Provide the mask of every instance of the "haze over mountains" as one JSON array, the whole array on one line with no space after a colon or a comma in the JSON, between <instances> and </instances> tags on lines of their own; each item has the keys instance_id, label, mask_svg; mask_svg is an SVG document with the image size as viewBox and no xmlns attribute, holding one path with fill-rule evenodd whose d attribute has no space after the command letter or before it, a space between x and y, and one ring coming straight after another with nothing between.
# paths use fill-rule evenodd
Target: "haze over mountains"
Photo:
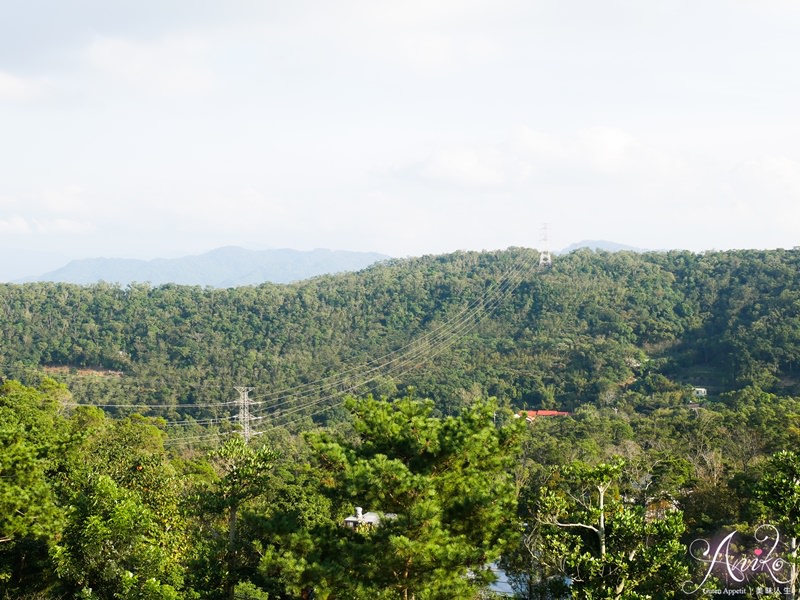
<instances>
[{"instance_id":1,"label":"haze over mountains","mask_svg":"<svg viewBox=\"0 0 800 600\"><path fill-rule=\"evenodd\" d=\"M575 250L583 248L587 248L593 250L599 250L611 252L623 251L642 252L648 251L645 249L639 248L624 244L603 240L583 240L583 241L572 244L558 252L558 254L566 254Z\"/></svg>"},{"instance_id":2,"label":"haze over mountains","mask_svg":"<svg viewBox=\"0 0 800 600\"><path fill-rule=\"evenodd\" d=\"M0 281L11 281L15 283L40 282L58 282L78 284L89 284L103 281L124 286L134 282L158 285L169 283L225 288L266 283L290 283L325 274L360 270L391 257L382 253L318 249L307 251L286 249L253 250L230 246L215 249L202 254L173 258L158 258L150 260L123 258L90 258L73 260L62 266L63 258L50 255L22 255L10 249L0 251L8 258L0 264ZM609 251L642 251L631 246L602 240L586 240L571 245L555 254L565 254L580 248Z\"/></svg>"},{"instance_id":3,"label":"haze over mountains","mask_svg":"<svg viewBox=\"0 0 800 600\"><path fill-rule=\"evenodd\" d=\"M102 281L124 285L136 282L147 282L153 285L169 283L217 287L222 288L261 284L265 282L286 283L306 279L323 274L359 270L390 257L379 253L355 252L321 249L302 251L288 249L250 250L238 247L222 247L203 254L178 258L145 260L113 258L99 258L75 260L63 267L36 277L25 278L17 282L45 281L86 284Z\"/></svg>"}]
</instances>

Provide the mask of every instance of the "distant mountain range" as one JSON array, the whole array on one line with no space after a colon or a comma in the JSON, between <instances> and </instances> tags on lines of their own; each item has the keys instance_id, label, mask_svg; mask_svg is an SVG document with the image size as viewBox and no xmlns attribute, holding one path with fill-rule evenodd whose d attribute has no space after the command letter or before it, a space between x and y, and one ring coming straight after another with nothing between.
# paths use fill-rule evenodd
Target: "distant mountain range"
<instances>
[{"instance_id":1,"label":"distant mountain range","mask_svg":"<svg viewBox=\"0 0 800 600\"><path fill-rule=\"evenodd\" d=\"M87 284L103 281L123 285L138 282L159 285L167 283L206 286L221 288L256 285L266 282L289 283L324 274L358 270L391 257L378 253L339 251L320 249L305 251L278 249L257 251L236 247L224 247L199 255L170 259L139 260L135 259L101 258L74 260L63 267L40 276L21 279L16 283L42 281Z\"/></svg>"},{"instance_id":2,"label":"distant mountain range","mask_svg":"<svg viewBox=\"0 0 800 600\"><path fill-rule=\"evenodd\" d=\"M593 250L601 250L611 252L623 251L642 252L647 252L647 250L619 243L603 240L585 240L573 244L561 250L558 254L567 254L578 249L587 248Z\"/></svg>"},{"instance_id":3,"label":"distant mountain range","mask_svg":"<svg viewBox=\"0 0 800 600\"><path fill-rule=\"evenodd\" d=\"M33 273L53 269L58 263L57 255L25 253L9 250L0 250L0 254L14 256L14 261L8 261L0 275L0 280L22 283L42 281L87 284L103 281L124 286L136 282L160 285L167 283L225 288L260 284L265 282L288 283L326 274L359 270L392 257L380 253L344 251L321 249L306 251L288 249L250 250L239 247L222 247L203 254L170 259L161 258L150 260L115 258L93 258L74 260L66 265L37 276L27 276ZM646 251L632 246L601 240L584 240L553 253L563 255L582 248L607 251Z\"/></svg>"}]
</instances>

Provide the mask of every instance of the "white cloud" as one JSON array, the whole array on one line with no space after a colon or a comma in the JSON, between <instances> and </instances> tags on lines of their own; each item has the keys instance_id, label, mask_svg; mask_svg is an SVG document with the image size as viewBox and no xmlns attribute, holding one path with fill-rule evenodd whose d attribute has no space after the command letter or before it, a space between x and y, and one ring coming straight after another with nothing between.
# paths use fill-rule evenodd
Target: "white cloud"
<instances>
[{"instance_id":1,"label":"white cloud","mask_svg":"<svg viewBox=\"0 0 800 600\"><path fill-rule=\"evenodd\" d=\"M52 234L56 233L77 234L84 234L95 230L94 226L89 223L80 222L70 219L59 218L48 220L35 220L34 225L36 233L41 234Z\"/></svg>"},{"instance_id":2,"label":"white cloud","mask_svg":"<svg viewBox=\"0 0 800 600\"><path fill-rule=\"evenodd\" d=\"M779 157L767 155L745 161L733 170L732 175L734 180L746 186L760 191L769 190L772 194L791 197L796 200L800 200L800 162L784 157Z\"/></svg>"},{"instance_id":3,"label":"white cloud","mask_svg":"<svg viewBox=\"0 0 800 600\"><path fill-rule=\"evenodd\" d=\"M565 135L556 136L522 127L516 131L510 143L512 152L518 153L521 159L529 162L530 170L534 175L550 172L565 172L574 176L579 180L589 175L597 175L606 177L623 176L646 177L678 177L686 167L685 160L678 154L641 141L631 134L621 129L604 126L595 126Z\"/></svg>"},{"instance_id":4,"label":"white cloud","mask_svg":"<svg viewBox=\"0 0 800 600\"><path fill-rule=\"evenodd\" d=\"M744 222L757 223L765 223L780 230L791 230L796 236L800 234L800 162L785 157L765 155L742 162L732 170L728 189L732 196L736 213Z\"/></svg>"},{"instance_id":5,"label":"white cloud","mask_svg":"<svg viewBox=\"0 0 800 600\"><path fill-rule=\"evenodd\" d=\"M428 182L464 188L487 188L514 187L527 182L531 184L556 182L567 185L610 179L631 182L651 181L655 179L679 179L686 176L687 165L680 155L637 140L635 136L619 129L607 127L594 127L567 134L553 135L522 127L501 144L451 146L436 149L427 158L406 170L415 177Z\"/></svg>"},{"instance_id":6,"label":"white cloud","mask_svg":"<svg viewBox=\"0 0 800 600\"><path fill-rule=\"evenodd\" d=\"M508 158L504 156L494 148L483 148L460 146L455 146L436 150L428 158L411 168L411 172L417 177L430 182L441 183L458 187L495 187L505 185L510 179Z\"/></svg>"},{"instance_id":7,"label":"white cloud","mask_svg":"<svg viewBox=\"0 0 800 600\"><path fill-rule=\"evenodd\" d=\"M170 218L176 218L182 229L225 232L226 235L247 234L284 226L297 220L302 214L302 207L296 204L287 203L271 197L254 187L246 187L224 195L214 192L200 194L186 190L177 194L169 203L165 203L159 210Z\"/></svg>"},{"instance_id":8,"label":"white cloud","mask_svg":"<svg viewBox=\"0 0 800 600\"><path fill-rule=\"evenodd\" d=\"M327 7L324 17L318 14L314 20L303 16L295 34L313 40L324 39L324 55L316 58L326 62L332 55L355 64L367 62L384 72L397 70L396 74L405 75L409 71L427 78L484 64L502 57L501 47L505 40L482 28L488 18L496 16L500 2L474 1L442 1L432 2L421 0L387 3L357 0Z\"/></svg>"},{"instance_id":9,"label":"white cloud","mask_svg":"<svg viewBox=\"0 0 800 600\"><path fill-rule=\"evenodd\" d=\"M432 71L440 71L450 66L454 59L456 49L451 38L440 34L428 32L421 32L410 35L398 37L394 44L398 57L413 66Z\"/></svg>"},{"instance_id":10,"label":"white cloud","mask_svg":"<svg viewBox=\"0 0 800 600\"><path fill-rule=\"evenodd\" d=\"M0 71L0 102L7 101L16 102L27 101L39 97L42 90L41 84L31 79L25 79L6 72Z\"/></svg>"},{"instance_id":11,"label":"white cloud","mask_svg":"<svg viewBox=\"0 0 800 600\"><path fill-rule=\"evenodd\" d=\"M67 213L79 213L84 214L93 210L83 193L84 191L80 185L74 184L69 184L61 187L43 190L41 206L45 211L62 214Z\"/></svg>"},{"instance_id":12,"label":"white cloud","mask_svg":"<svg viewBox=\"0 0 800 600\"><path fill-rule=\"evenodd\" d=\"M0 208L10 208L15 206L19 203L14 197L0 193Z\"/></svg>"},{"instance_id":13,"label":"white cloud","mask_svg":"<svg viewBox=\"0 0 800 600\"><path fill-rule=\"evenodd\" d=\"M0 220L0 233L21 235L62 233L73 234L83 234L94 230L93 226L87 223L83 223L68 219L48 219L42 220L33 218L29 219L22 217L13 217L5 220Z\"/></svg>"},{"instance_id":14,"label":"white cloud","mask_svg":"<svg viewBox=\"0 0 800 600\"><path fill-rule=\"evenodd\" d=\"M595 127L582 132L578 142L580 150L585 153L589 163L599 172L610 174L622 172L628 169L637 156L640 145L632 136L618 129L607 127Z\"/></svg>"},{"instance_id":15,"label":"white cloud","mask_svg":"<svg viewBox=\"0 0 800 600\"><path fill-rule=\"evenodd\" d=\"M19 217L13 217L8 219L0 219L0 233L7 234L28 234L32 232L32 228L26 219Z\"/></svg>"},{"instance_id":16,"label":"white cloud","mask_svg":"<svg viewBox=\"0 0 800 600\"><path fill-rule=\"evenodd\" d=\"M463 70L489 63L501 57L502 52L496 41L485 35L442 29L412 28L408 30L400 30L388 27L385 31L371 32L366 43L385 64L395 63L413 69L426 76L441 75L449 71ZM357 38L365 35L364 31L355 34Z\"/></svg>"},{"instance_id":17,"label":"white cloud","mask_svg":"<svg viewBox=\"0 0 800 600\"><path fill-rule=\"evenodd\" d=\"M86 231L88 221L96 224L95 234L70 239L70 246L97 244L161 247L240 237L296 246L349 246L357 239L393 240L395 253L413 252L509 243L536 242L539 222L552 221L554 236L605 238L622 231L618 241L659 248L718 234L715 246L737 245L749 221L800 229L796 141L800 131L796 111L800 81L788 63L798 50L796 0L737 0L728 6L720 0L701 6L690 20L679 7L651 4L500 0L412 0L391 3L357 0L334 3L211 3L191 10L147 1L97 12L88 6L35 14L24 1L12 10L25 17L0 24L0 52L6 59L0 77L0 164L4 165L0 203L3 232ZM64 236L29 235L31 245L62 244ZM14 21L31 22L34 31L14 32Z\"/></svg>"},{"instance_id":18,"label":"white cloud","mask_svg":"<svg viewBox=\"0 0 800 600\"><path fill-rule=\"evenodd\" d=\"M189 95L204 92L212 88L214 84L214 75L206 65L206 43L197 38L187 37L172 37L150 43L110 37L98 37L85 50L86 57L92 66L115 80L123 82L137 90L172 95Z\"/></svg>"},{"instance_id":19,"label":"white cloud","mask_svg":"<svg viewBox=\"0 0 800 600\"><path fill-rule=\"evenodd\" d=\"M369 0L363 0L359 2L354 2L352 8L365 19L373 23L398 24L403 26L416 25L433 25L444 26L469 20L478 19L487 14L497 10L500 3L496 0L438 0L434 3L427 0L406 0L402 2L377 3Z\"/></svg>"},{"instance_id":20,"label":"white cloud","mask_svg":"<svg viewBox=\"0 0 800 600\"><path fill-rule=\"evenodd\" d=\"M83 234L96 230L89 218L97 216L97 210L89 205L83 196L83 189L75 183L38 191L25 198L10 196L0 196L0 206L5 206L19 214L6 219L0 219L0 232L10 234L37 236L47 236L53 234Z\"/></svg>"}]
</instances>

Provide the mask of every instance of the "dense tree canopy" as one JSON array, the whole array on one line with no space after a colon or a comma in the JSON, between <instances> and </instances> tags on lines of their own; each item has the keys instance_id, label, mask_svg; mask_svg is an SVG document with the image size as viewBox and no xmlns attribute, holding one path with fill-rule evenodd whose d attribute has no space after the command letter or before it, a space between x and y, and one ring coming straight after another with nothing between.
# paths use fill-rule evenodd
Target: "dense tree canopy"
<instances>
[{"instance_id":1,"label":"dense tree canopy","mask_svg":"<svg viewBox=\"0 0 800 600\"><path fill-rule=\"evenodd\" d=\"M504 422L496 405L490 402L475 404L458 417L434 418L432 403L405 398L391 403L369 399L348 404L354 414L357 437L343 440L321 435L312 440L325 480L324 493L330 496L342 519L359 504L384 516L377 526L357 527L352 535L341 527L335 555L326 559L326 575L323 584L330 589L350 588L349 598L443 599L472 597L491 574L488 566L512 540L516 529L514 488L511 473L521 431L519 420Z\"/></svg>"},{"instance_id":2,"label":"dense tree canopy","mask_svg":"<svg viewBox=\"0 0 800 600\"><path fill-rule=\"evenodd\" d=\"M320 410L331 393L357 388L362 393L393 395L411 385L445 412L456 412L470 394L508 398L515 406L574 408L588 402L642 404L648 382L657 373L680 385L693 384L719 393L754 385L768 392L797 393L800 352L800 251L671 252L642 254L578 251L556 259L551 270L538 271L535 251L516 249L491 253L463 253L393 261L356 273L322 277L295 284L220 289L136 284L123 289L106 283L88 286L43 283L0 286L0 368L10 376L27 381L27 369L46 366L52 376L67 382L80 402L163 405L162 416L201 418L231 414L229 409L204 407L229 400L232 386L248 384L265 390L265 412L287 415L282 422L296 422L310 401ZM290 401L282 392L304 386Z\"/></svg>"},{"instance_id":3,"label":"dense tree canopy","mask_svg":"<svg viewBox=\"0 0 800 600\"><path fill-rule=\"evenodd\" d=\"M535 251L516 249L503 252L455 254L394 261L357 273L323 277L286 286L270 285L221 290L179 286L26 284L0 286L0 598L261 598L471 598L484 593L498 561L520 598L544 597L556 588L575 597L664 597L665 581L690 577L694 565L681 552L690 540L769 522L781 529L789 561L797 557L797 451L800 433L800 252L795 250L633 254L580 251L555 259L551 269L539 270ZM347 529L342 523L359 506L382 516L379 527ZM254 386L252 399L236 401L233 386ZM251 443L239 438L240 420L250 418ZM522 413L522 409L561 409L562 416Z\"/></svg>"}]
</instances>

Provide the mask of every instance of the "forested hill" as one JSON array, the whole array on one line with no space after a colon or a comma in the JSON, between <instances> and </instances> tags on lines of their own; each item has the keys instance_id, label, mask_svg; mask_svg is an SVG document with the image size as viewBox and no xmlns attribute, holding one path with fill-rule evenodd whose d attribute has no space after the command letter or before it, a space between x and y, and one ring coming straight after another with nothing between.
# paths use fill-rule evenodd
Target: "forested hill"
<instances>
[{"instance_id":1,"label":"forested hill","mask_svg":"<svg viewBox=\"0 0 800 600\"><path fill-rule=\"evenodd\" d=\"M78 285L42 283L0 285L0 375L27 381L43 368L68 384L77 401L101 404L169 406L146 414L213 416L236 410L219 404L236 398L233 386L251 386L263 416L289 422L315 415L325 418L346 390L393 397L412 386L418 395L433 398L442 412L456 412L473 398L488 394L519 407L572 409L588 402L646 411L654 392L670 391L685 401L690 386L706 387L712 396L750 385L785 394L800 394L800 250L650 253L577 251L554 259L552 270L538 270L538 253L528 248L495 252L463 253L389 261L356 273L320 277L294 284L217 289L172 285Z\"/></svg>"}]
</instances>

